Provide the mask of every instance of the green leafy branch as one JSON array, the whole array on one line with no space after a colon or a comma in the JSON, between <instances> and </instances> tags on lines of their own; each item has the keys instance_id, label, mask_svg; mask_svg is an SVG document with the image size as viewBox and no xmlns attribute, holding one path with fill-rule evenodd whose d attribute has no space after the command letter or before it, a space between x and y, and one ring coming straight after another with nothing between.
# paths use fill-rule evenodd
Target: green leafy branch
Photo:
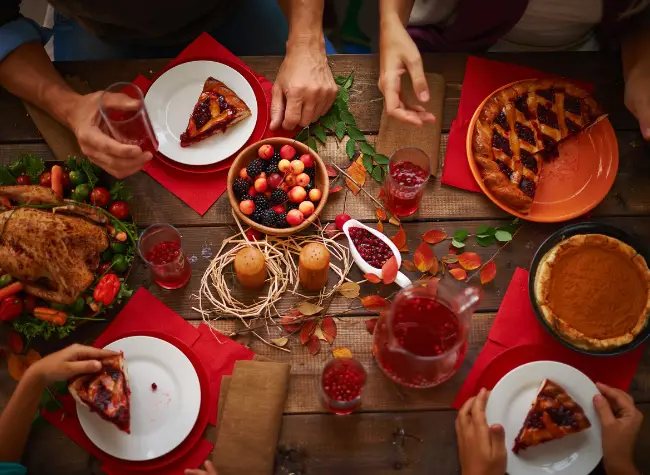
<instances>
[{"instance_id":1,"label":"green leafy branch","mask_svg":"<svg viewBox=\"0 0 650 475\"><path fill-rule=\"evenodd\" d=\"M451 240L452 246L458 249L464 248L466 240L471 236L475 236L477 244L483 247L487 247L495 243L495 242L504 243L510 242L518 228L520 220L517 218L510 224L495 228L490 226L483 225L479 226L475 234L471 234L467 231L463 229L456 230Z\"/></svg>"},{"instance_id":2,"label":"green leafy branch","mask_svg":"<svg viewBox=\"0 0 650 475\"><path fill-rule=\"evenodd\" d=\"M350 96L349 92L354 82L354 71L347 76L336 76L335 81L339 88L334 104L325 114L313 123L301 130L294 138L299 141L304 143L317 152L318 148L318 142L325 145L328 131L336 137L339 143L347 136L346 153L350 160L356 160L360 155L364 166L372 178L379 183L383 182L388 172L388 166L389 158L383 154L378 154L374 146L367 142L365 135L357 126L355 117L350 111L348 105Z\"/></svg>"}]
</instances>

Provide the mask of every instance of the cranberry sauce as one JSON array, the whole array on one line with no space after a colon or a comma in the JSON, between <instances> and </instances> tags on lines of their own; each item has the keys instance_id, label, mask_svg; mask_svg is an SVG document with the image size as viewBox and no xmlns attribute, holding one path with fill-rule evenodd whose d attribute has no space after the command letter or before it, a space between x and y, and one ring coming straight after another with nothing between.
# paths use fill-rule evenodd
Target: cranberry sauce
<instances>
[{"instance_id":1,"label":"cranberry sauce","mask_svg":"<svg viewBox=\"0 0 650 475\"><path fill-rule=\"evenodd\" d=\"M175 261L178 257L181 251L180 247L180 243L172 241L167 241L156 244L154 247L145 257L151 263L155 265L163 265Z\"/></svg>"},{"instance_id":2,"label":"cranberry sauce","mask_svg":"<svg viewBox=\"0 0 650 475\"><path fill-rule=\"evenodd\" d=\"M417 186L423 184L428 178L428 174L426 170L414 163L406 161L395 163L390 165L390 173L392 178L398 185L405 186Z\"/></svg>"},{"instance_id":3,"label":"cranberry sauce","mask_svg":"<svg viewBox=\"0 0 650 475\"><path fill-rule=\"evenodd\" d=\"M350 227L349 232L350 238L360 255L367 263L376 268L381 269L384 264L394 255L391 249L386 243L364 228L356 227Z\"/></svg>"},{"instance_id":4,"label":"cranberry sauce","mask_svg":"<svg viewBox=\"0 0 650 475\"><path fill-rule=\"evenodd\" d=\"M209 97L204 100L197 103L192 114L197 130L202 128L209 120L211 116L210 105L210 99Z\"/></svg>"}]
</instances>

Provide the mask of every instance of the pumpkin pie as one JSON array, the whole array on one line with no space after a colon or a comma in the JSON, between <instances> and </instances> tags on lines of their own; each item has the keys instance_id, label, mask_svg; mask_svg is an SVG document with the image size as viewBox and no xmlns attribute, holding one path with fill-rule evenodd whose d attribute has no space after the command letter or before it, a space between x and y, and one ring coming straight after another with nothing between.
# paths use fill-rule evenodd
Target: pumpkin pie
<instances>
[{"instance_id":1,"label":"pumpkin pie","mask_svg":"<svg viewBox=\"0 0 650 475\"><path fill-rule=\"evenodd\" d=\"M620 240L600 234L574 235L552 248L541 260L535 279L535 296L544 318L551 328L574 345L580 348L597 351L610 350L632 342L647 324L650 310L650 271L644 258L633 248Z\"/></svg>"}]
</instances>

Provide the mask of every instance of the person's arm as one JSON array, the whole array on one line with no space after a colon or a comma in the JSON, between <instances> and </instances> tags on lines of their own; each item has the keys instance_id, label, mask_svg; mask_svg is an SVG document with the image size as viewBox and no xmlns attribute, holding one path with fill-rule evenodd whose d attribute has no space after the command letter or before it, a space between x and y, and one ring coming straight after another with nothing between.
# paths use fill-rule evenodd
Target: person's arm
<instances>
[{"instance_id":1,"label":"person's arm","mask_svg":"<svg viewBox=\"0 0 650 475\"><path fill-rule=\"evenodd\" d=\"M406 104L401 97L401 77L405 72L409 73L417 97L420 102L429 102L429 90L424 72L421 54L406 30L407 23L415 0L380 0L380 76L378 86L384 96L385 107L388 114L406 122L416 125L435 121L435 116L427 112L421 104Z\"/></svg>"},{"instance_id":2,"label":"person's arm","mask_svg":"<svg viewBox=\"0 0 650 475\"><path fill-rule=\"evenodd\" d=\"M101 369L100 359L115 355L113 351L104 350L78 345L74 345L65 349L39 360L30 367L23 376L9 402L0 415L0 463L7 462L20 462L33 420L40 401L41 396L47 384L62 380L66 380L81 374L97 372Z\"/></svg>"},{"instance_id":3,"label":"person's arm","mask_svg":"<svg viewBox=\"0 0 650 475\"><path fill-rule=\"evenodd\" d=\"M625 91L625 104L638 120L641 132L646 140L650 140L650 6L636 17L632 19L632 25L627 30L622 43L622 62L626 86Z\"/></svg>"},{"instance_id":4,"label":"person's arm","mask_svg":"<svg viewBox=\"0 0 650 475\"><path fill-rule=\"evenodd\" d=\"M276 130L281 126L287 130L292 130L298 125L305 127L325 114L333 104L338 90L327 61L323 28L323 18L324 0L278 0L288 21L289 31L285 58L281 66L274 84L271 111L271 129Z\"/></svg>"}]
</instances>

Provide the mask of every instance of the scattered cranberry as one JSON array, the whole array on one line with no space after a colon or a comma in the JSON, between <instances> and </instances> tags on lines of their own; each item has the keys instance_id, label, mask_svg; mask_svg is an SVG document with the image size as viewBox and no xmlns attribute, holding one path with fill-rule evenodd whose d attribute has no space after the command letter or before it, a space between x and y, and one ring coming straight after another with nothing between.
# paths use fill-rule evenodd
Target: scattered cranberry
<instances>
[{"instance_id":1,"label":"scattered cranberry","mask_svg":"<svg viewBox=\"0 0 650 475\"><path fill-rule=\"evenodd\" d=\"M342 231L343 225L352 218L349 215L345 214L339 214L335 219L335 224L337 228L338 229Z\"/></svg>"},{"instance_id":2,"label":"scattered cranberry","mask_svg":"<svg viewBox=\"0 0 650 475\"><path fill-rule=\"evenodd\" d=\"M166 241L157 244L146 256L146 260L155 265L163 265L172 262L177 259L181 252L180 243L172 241Z\"/></svg>"},{"instance_id":3,"label":"scattered cranberry","mask_svg":"<svg viewBox=\"0 0 650 475\"><path fill-rule=\"evenodd\" d=\"M154 381L154 383L152 383L151 388L154 393L157 389L157 385Z\"/></svg>"},{"instance_id":4,"label":"scattered cranberry","mask_svg":"<svg viewBox=\"0 0 650 475\"><path fill-rule=\"evenodd\" d=\"M376 268L381 269L385 262L389 260L394 254L388 245L382 240L364 228L356 227L351 227L349 231L352 241L360 255L367 263Z\"/></svg>"},{"instance_id":5,"label":"scattered cranberry","mask_svg":"<svg viewBox=\"0 0 650 475\"><path fill-rule=\"evenodd\" d=\"M392 179L400 185L405 186L418 186L425 182L428 178L427 171L412 162L405 161L391 164L390 171Z\"/></svg>"},{"instance_id":6,"label":"scattered cranberry","mask_svg":"<svg viewBox=\"0 0 650 475\"><path fill-rule=\"evenodd\" d=\"M30 185L30 177L27 175L21 175L17 177L16 181L18 185Z\"/></svg>"}]
</instances>

